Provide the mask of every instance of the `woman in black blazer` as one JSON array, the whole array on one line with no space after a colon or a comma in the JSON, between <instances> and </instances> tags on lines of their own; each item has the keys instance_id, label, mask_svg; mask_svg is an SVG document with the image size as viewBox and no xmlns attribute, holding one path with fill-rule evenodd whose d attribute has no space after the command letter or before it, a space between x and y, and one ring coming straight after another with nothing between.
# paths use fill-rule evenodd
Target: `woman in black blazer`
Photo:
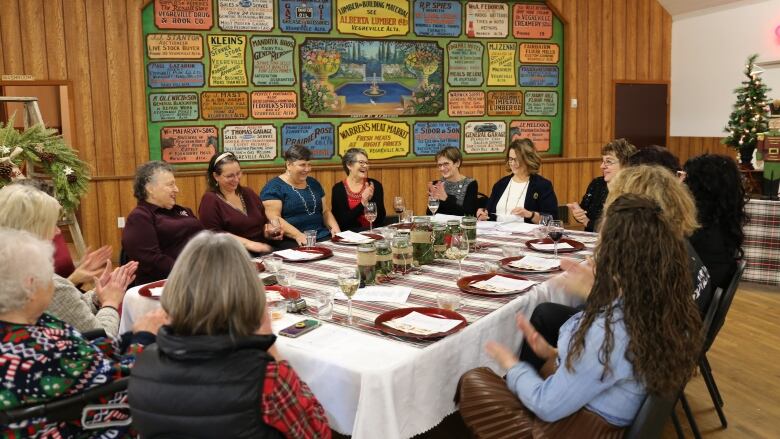
<instances>
[{"instance_id":1,"label":"woman in black blazer","mask_svg":"<svg viewBox=\"0 0 780 439\"><path fill-rule=\"evenodd\" d=\"M336 220L341 230L361 231L369 228L369 223L365 217L365 207L370 202L376 203L377 209L377 217L373 224L380 227L385 222L386 212L383 197L383 189L380 182L368 177L369 163L366 151L359 148L351 148L344 153L342 160L342 164L347 177L333 186L331 196L331 207Z\"/></svg>"},{"instance_id":2,"label":"woman in black blazer","mask_svg":"<svg viewBox=\"0 0 780 439\"><path fill-rule=\"evenodd\" d=\"M558 219L558 201L551 182L538 174L541 164L541 159L530 139L524 138L513 141L507 149L506 160L508 167L512 174L504 177L494 184L486 209L478 209L477 216L479 220L506 221L517 220L521 218L528 223L539 223L542 215L546 214Z\"/></svg>"}]
</instances>

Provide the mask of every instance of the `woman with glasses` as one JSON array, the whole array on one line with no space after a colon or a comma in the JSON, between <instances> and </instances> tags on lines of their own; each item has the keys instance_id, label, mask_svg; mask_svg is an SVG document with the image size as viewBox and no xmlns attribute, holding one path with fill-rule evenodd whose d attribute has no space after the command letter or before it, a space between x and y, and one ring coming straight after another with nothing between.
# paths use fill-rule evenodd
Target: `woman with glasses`
<instances>
[{"instance_id":1,"label":"woman with glasses","mask_svg":"<svg viewBox=\"0 0 780 439\"><path fill-rule=\"evenodd\" d=\"M242 174L239 159L231 152L216 153L210 159L207 174L207 180L208 188L202 197L199 209L199 216L203 225L207 229L229 233L233 236L250 252L254 254L267 253L273 250L269 242L281 240L283 236L281 224L277 222L276 227L269 223L265 213L265 209L257 194L251 189L240 184Z\"/></svg>"},{"instance_id":2,"label":"woman with glasses","mask_svg":"<svg viewBox=\"0 0 780 439\"><path fill-rule=\"evenodd\" d=\"M437 213L462 216L467 215L475 215L477 207L478 184L475 179L462 175L459 170L462 163L462 156L460 150L454 147L445 147L436 154L435 158L438 170L441 174L440 180L429 183L428 188L428 196L439 200L439 205Z\"/></svg>"},{"instance_id":3,"label":"woman with glasses","mask_svg":"<svg viewBox=\"0 0 780 439\"><path fill-rule=\"evenodd\" d=\"M584 225L586 231L593 232L597 222L601 216L604 204L608 194L607 184L621 169L627 165L628 159L637 151L636 147L621 137L604 145L601 152L602 156L601 169L603 175L591 181L580 203L574 202L567 204L576 221Z\"/></svg>"},{"instance_id":4,"label":"woman with glasses","mask_svg":"<svg viewBox=\"0 0 780 439\"><path fill-rule=\"evenodd\" d=\"M368 177L369 164L366 151L359 148L349 148L342 157L342 164L347 177L342 181L335 184L332 189L332 202L334 215L341 230L351 230L356 231L368 228L370 224L365 215L366 209L370 203L374 203L376 210L376 217L373 222L380 225L384 223L386 212L384 204L382 186L380 182Z\"/></svg>"},{"instance_id":5,"label":"woman with glasses","mask_svg":"<svg viewBox=\"0 0 780 439\"><path fill-rule=\"evenodd\" d=\"M558 216L558 207L557 198L551 182L538 174L541 164L541 158L530 139L524 138L512 141L507 150L506 160L508 167L512 174L504 177L494 184L486 209L477 209L477 217L481 220L504 221L515 221L522 218L526 223L533 223L538 224L541 220L542 215L549 215L556 220Z\"/></svg>"},{"instance_id":6,"label":"woman with glasses","mask_svg":"<svg viewBox=\"0 0 780 439\"><path fill-rule=\"evenodd\" d=\"M340 231L339 225L326 202L324 190L319 182L308 175L311 171L311 151L303 145L294 145L284 153L286 172L268 181L261 191L260 196L266 211L269 220L283 219L282 225L285 236L302 245L306 244L305 230L316 230L318 240L328 239Z\"/></svg>"}]
</instances>

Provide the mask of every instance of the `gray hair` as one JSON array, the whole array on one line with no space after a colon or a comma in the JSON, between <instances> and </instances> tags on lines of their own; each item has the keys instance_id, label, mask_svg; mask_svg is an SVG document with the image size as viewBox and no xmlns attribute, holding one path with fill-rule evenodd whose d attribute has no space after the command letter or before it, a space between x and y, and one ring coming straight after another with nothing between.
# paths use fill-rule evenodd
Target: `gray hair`
<instances>
[{"instance_id":1,"label":"gray hair","mask_svg":"<svg viewBox=\"0 0 780 439\"><path fill-rule=\"evenodd\" d=\"M156 173L161 172L168 172L173 173L174 171L173 167L165 161L150 161L138 167L135 177L133 189L135 198L139 201L146 200L148 194L146 190L146 185L152 181L155 177Z\"/></svg>"},{"instance_id":2,"label":"gray hair","mask_svg":"<svg viewBox=\"0 0 780 439\"><path fill-rule=\"evenodd\" d=\"M218 335L247 336L253 334L261 325L265 307L265 295L263 287L257 276L256 269L247 252L236 238L228 234L218 234L208 231L203 231L189 241L177 259L165 286L161 301L163 309L169 314L174 332L180 335Z\"/></svg>"},{"instance_id":3,"label":"gray hair","mask_svg":"<svg viewBox=\"0 0 780 439\"><path fill-rule=\"evenodd\" d=\"M31 295L45 282L52 282L53 272L53 245L25 231L9 229L0 227L0 255L0 313L6 313L23 308L29 300Z\"/></svg>"},{"instance_id":4,"label":"gray hair","mask_svg":"<svg viewBox=\"0 0 780 439\"><path fill-rule=\"evenodd\" d=\"M368 155L364 149L360 148L349 148L344 154L342 158L342 162L343 168L346 174L349 175L349 171L348 166L356 162L357 160L357 156L361 154L368 158Z\"/></svg>"},{"instance_id":5,"label":"gray hair","mask_svg":"<svg viewBox=\"0 0 780 439\"><path fill-rule=\"evenodd\" d=\"M11 184L0 189L0 227L26 231L35 235L47 241L53 237L61 209L58 200L31 185Z\"/></svg>"}]
</instances>

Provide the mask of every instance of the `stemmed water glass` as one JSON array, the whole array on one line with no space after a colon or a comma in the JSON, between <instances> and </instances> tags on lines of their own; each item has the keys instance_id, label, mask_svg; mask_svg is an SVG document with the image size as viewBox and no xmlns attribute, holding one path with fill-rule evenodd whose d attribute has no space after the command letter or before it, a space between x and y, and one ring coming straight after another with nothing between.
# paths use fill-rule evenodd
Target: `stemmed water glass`
<instances>
[{"instance_id":1,"label":"stemmed water glass","mask_svg":"<svg viewBox=\"0 0 780 439\"><path fill-rule=\"evenodd\" d=\"M546 214L541 214L540 217L539 227L537 229L535 233L537 237L544 238L547 234L547 229L550 223L553 219L552 215Z\"/></svg>"},{"instance_id":2,"label":"stemmed water glass","mask_svg":"<svg viewBox=\"0 0 780 439\"><path fill-rule=\"evenodd\" d=\"M440 200L438 198L434 197L429 197L428 200L428 208L433 216L434 215L435 215L438 209L440 204Z\"/></svg>"},{"instance_id":3,"label":"stemmed water glass","mask_svg":"<svg viewBox=\"0 0 780 439\"><path fill-rule=\"evenodd\" d=\"M459 278L462 278L462 260L464 260L468 254L469 250L469 242L466 236L462 234L453 234L449 242L446 254L449 259L457 259L459 264Z\"/></svg>"},{"instance_id":4,"label":"stemmed water glass","mask_svg":"<svg viewBox=\"0 0 780 439\"><path fill-rule=\"evenodd\" d=\"M360 270L356 267L343 267L338 270L337 275L338 283L341 290L348 299L348 310L347 325L353 325L352 304L352 298L357 291L360 283Z\"/></svg>"},{"instance_id":5,"label":"stemmed water glass","mask_svg":"<svg viewBox=\"0 0 780 439\"><path fill-rule=\"evenodd\" d=\"M553 240L554 244L554 254L557 259L558 255L557 250L558 241L559 242L563 236L564 230L563 222L559 220L552 220L547 227L547 235Z\"/></svg>"},{"instance_id":6,"label":"stemmed water glass","mask_svg":"<svg viewBox=\"0 0 780 439\"><path fill-rule=\"evenodd\" d=\"M376 219L378 214L377 211L377 206L375 202L370 202L366 204L364 211L364 215L366 219L370 225L370 233L373 229L373 223Z\"/></svg>"}]
</instances>

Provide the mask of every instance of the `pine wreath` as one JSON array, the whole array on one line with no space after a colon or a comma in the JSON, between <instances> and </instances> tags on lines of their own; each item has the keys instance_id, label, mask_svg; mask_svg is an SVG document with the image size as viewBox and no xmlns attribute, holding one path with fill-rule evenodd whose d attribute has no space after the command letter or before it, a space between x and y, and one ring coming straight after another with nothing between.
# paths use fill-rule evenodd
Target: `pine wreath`
<instances>
[{"instance_id":1,"label":"pine wreath","mask_svg":"<svg viewBox=\"0 0 780 439\"><path fill-rule=\"evenodd\" d=\"M24 161L29 161L40 167L52 180L55 192L54 196L59 201L65 212L72 212L77 209L82 197L87 193L89 178L89 169L88 164L79 158L74 150L67 145L62 137L55 130L46 128L39 124L20 132L14 129L13 118L5 125L0 122L0 160L5 166L0 172L0 188L12 182L11 172L6 172L9 165L21 168ZM12 153L17 147L22 149L22 153L12 157Z\"/></svg>"}]
</instances>

